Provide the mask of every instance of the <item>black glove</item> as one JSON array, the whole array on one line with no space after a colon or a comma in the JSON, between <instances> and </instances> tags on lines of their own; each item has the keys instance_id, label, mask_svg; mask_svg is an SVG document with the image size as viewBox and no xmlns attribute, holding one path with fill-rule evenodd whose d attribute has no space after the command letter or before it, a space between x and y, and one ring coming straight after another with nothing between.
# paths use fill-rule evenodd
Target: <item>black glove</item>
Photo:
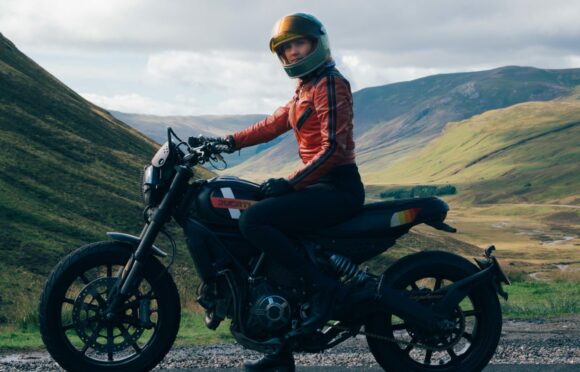
<instances>
[{"instance_id":1,"label":"black glove","mask_svg":"<svg viewBox=\"0 0 580 372\"><path fill-rule=\"evenodd\" d=\"M230 135L224 138L223 137L211 138L207 138L201 135L196 137L189 137L188 144L192 147L197 147L207 143L213 143L221 145L227 146L227 148L224 152L228 153L232 153L236 151L235 141L233 136Z\"/></svg>"},{"instance_id":2,"label":"black glove","mask_svg":"<svg viewBox=\"0 0 580 372\"><path fill-rule=\"evenodd\" d=\"M293 187L289 181L284 178L279 178L275 179L271 178L261 184L260 189L265 197L274 197L289 193L295 191Z\"/></svg>"},{"instance_id":3,"label":"black glove","mask_svg":"<svg viewBox=\"0 0 580 372\"><path fill-rule=\"evenodd\" d=\"M232 153L236 151L236 146L234 137L230 135L229 135L224 138L218 138L219 143L227 146L229 148L224 152L228 153Z\"/></svg>"}]
</instances>

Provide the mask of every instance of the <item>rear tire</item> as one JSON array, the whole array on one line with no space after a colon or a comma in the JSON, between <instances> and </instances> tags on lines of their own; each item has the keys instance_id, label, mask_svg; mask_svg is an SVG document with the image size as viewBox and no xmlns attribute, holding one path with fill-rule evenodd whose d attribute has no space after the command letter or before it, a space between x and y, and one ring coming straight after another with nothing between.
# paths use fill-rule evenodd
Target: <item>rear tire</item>
<instances>
[{"instance_id":1,"label":"rear tire","mask_svg":"<svg viewBox=\"0 0 580 372\"><path fill-rule=\"evenodd\" d=\"M179 328L180 318L180 299L174 282L161 263L153 257L146 262L140 286L125 303L123 312L119 314L119 320L109 324L102 318L102 311L111 287L120 271L132 255L133 247L122 242L108 241L84 246L71 253L58 264L50 275L42 293L39 308L40 331L46 348L57 363L68 371L147 371L156 366L165 356L173 344ZM146 327L140 320L144 313L151 323Z\"/></svg>"},{"instance_id":2,"label":"rear tire","mask_svg":"<svg viewBox=\"0 0 580 372\"><path fill-rule=\"evenodd\" d=\"M375 337L367 336L367 341L372 354L383 369L387 371L434 371L439 372L462 371L480 371L488 364L496 349L501 335L502 323L501 307L494 289L486 284L473 289L456 310L456 329L445 338L431 337L405 323L391 313L378 313L368 319L365 323L366 332L400 340L398 343L382 340ZM399 289L432 291L458 281L477 272L477 267L462 257L446 252L429 251L417 253L403 258L385 272L386 285ZM434 349L430 351L409 344L418 342Z\"/></svg>"}]
</instances>

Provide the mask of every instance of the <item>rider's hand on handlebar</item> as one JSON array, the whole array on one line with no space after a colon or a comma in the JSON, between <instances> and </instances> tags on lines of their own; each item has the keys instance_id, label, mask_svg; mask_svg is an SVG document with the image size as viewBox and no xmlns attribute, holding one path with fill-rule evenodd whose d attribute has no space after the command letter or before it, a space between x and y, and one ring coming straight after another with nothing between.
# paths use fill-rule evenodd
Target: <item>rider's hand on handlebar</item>
<instances>
[{"instance_id":1,"label":"rider's hand on handlebar","mask_svg":"<svg viewBox=\"0 0 580 372\"><path fill-rule=\"evenodd\" d=\"M220 152L231 153L235 152L236 148L234 139L231 135L224 138L222 137L213 138L211 137L205 137L200 135L196 137L189 137L188 144L192 147L198 147L206 144L219 145Z\"/></svg>"},{"instance_id":2,"label":"rider's hand on handlebar","mask_svg":"<svg viewBox=\"0 0 580 372\"><path fill-rule=\"evenodd\" d=\"M271 178L261 184L260 189L265 197L274 197L289 193L290 192L295 191L294 188L288 180L284 178L279 178L277 179Z\"/></svg>"},{"instance_id":3,"label":"rider's hand on handlebar","mask_svg":"<svg viewBox=\"0 0 580 372\"><path fill-rule=\"evenodd\" d=\"M236 149L235 140L233 136L229 135L224 138L218 138L218 143L227 146L227 150L223 152L229 153L232 153L236 151Z\"/></svg>"}]
</instances>

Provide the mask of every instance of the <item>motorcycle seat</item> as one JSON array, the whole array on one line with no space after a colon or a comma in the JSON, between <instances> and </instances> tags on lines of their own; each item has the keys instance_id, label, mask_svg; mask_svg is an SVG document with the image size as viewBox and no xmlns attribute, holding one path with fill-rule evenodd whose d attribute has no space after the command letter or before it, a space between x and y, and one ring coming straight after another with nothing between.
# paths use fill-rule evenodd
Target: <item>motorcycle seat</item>
<instances>
[{"instance_id":1,"label":"motorcycle seat","mask_svg":"<svg viewBox=\"0 0 580 372\"><path fill-rule=\"evenodd\" d=\"M395 235L399 235L409 230L412 226L429 221L441 221L445 218L446 214L449 209L447 204L443 201L435 197L405 199L372 203L363 206L363 210L350 219L340 224L318 231L317 234L324 237L347 238L378 237L386 237Z\"/></svg>"}]
</instances>

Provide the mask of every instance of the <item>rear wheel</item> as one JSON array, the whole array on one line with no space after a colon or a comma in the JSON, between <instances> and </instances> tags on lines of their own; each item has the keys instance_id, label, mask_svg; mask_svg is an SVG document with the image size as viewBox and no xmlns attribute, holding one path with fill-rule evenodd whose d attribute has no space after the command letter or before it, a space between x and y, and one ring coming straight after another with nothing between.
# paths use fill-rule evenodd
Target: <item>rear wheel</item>
<instances>
[{"instance_id":1,"label":"rear wheel","mask_svg":"<svg viewBox=\"0 0 580 372\"><path fill-rule=\"evenodd\" d=\"M502 320L501 310L497 296L492 287L488 285L482 285L473 289L454 311L453 325L447 332L435 334L418 329L389 313L378 313L368 319L365 325L369 347L377 362L387 371L479 371L485 367L495 352L501 334ZM404 258L386 272L387 284L394 288L412 291L427 305L437 300L432 298L434 292L477 272L477 268L464 258L445 252L422 252ZM380 337L393 339L397 342L386 340Z\"/></svg>"},{"instance_id":2,"label":"rear wheel","mask_svg":"<svg viewBox=\"0 0 580 372\"><path fill-rule=\"evenodd\" d=\"M112 317L105 312L111 291L119 275L132 253L132 247L123 243L111 241L92 244L79 248L60 262L51 274L44 288L39 306L40 326L43 341L52 357L64 368L71 371L143 371L151 369L160 362L172 346L179 328L180 316L180 303L176 286L162 264L154 258L148 260L143 271L143 278L137 288L123 304L120 311Z\"/></svg>"}]
</instances>

